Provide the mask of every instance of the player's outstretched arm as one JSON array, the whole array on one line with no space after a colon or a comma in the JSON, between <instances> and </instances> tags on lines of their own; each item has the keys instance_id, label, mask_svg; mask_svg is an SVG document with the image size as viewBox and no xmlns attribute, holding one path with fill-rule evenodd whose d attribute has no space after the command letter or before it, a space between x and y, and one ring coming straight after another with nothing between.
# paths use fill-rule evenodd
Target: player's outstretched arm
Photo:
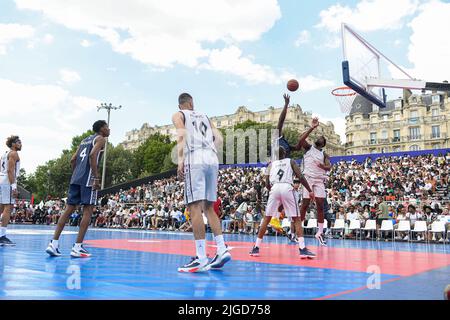
<instances>
[{"instance_id":1,"label":"player's outstretched arm","mask_svg":"<svg viewBox=\"0 0 450 320\"><path fill-rule=\"evenodd\" d=\"M285 104L283 109L280 115L277 127L280 137L282 134L282 130L287 113L287 111L289 104L290 100L290 96L288 94L284 94L283 96L285 101Z\"/></svg>"},{"instance_id":2,"label":"player's outstretched arm","mask_svg":"<svg viewBox=\"0 0 450 320\"><path fill-rule=\"evenodd\" d=\"M318 165L320 168L326 171L330 171L332 167L330 160L330 159L329 155L324 152L324 161L323 165L322 163Z\"/></svg>"},{"instance_id":3,"label":"player's outstretched arm","mask_svg":"<svg viewBox=\"0 0 450 320\"><path fill-rule=\"evenodd\" d=\"M94 180L93 187L92 185L93 190L98 190L100 187L100 176L98 168L98 164L97 161L99 153L104 147L106 143L106 138L102 136L98 136L95 140L95 143L93 148L91 151L89 156L91 172L94 174Z\"/></svg>"},{"instance_id":4,"label":"player's outstretched arm","mask_svg":"<svg viewBox=\"0 0 450 320\"><path fill-rule=\"evenodd\" d=\"M319 121L317 117L316 117L312 119L311 127L300 136L299 141L295 147L294 150L301 150L302 148L306 150L309 150L311 146L306 140L308 138L312 131L314 131L319 125Z\"/></svg>"},{"instance_id":5,"label":"player's outstretched arm","mask_svg":"<svg viewBox=\"0 0 450 320\"><path fill-rule=\"evenodd\" d=\"M300 181L300 182L306 189L309 193L312 200L314 199L314 194L309 184L302 174L300 169L298 165L296 164L295 160L291 159L291 166L294 172L294 173Z\"/></svg>"},{"instance_id":6,"label":"player's outstretched arm","mask_svg":"<svg viewBox=\"0 0 450 320\"><path fill-rule=\"evenodd\" d=\"M178 168L177 170L178 176L180 180L184 178L184 156L185 132L184 115L180 112L176 112L172 117L172 121L177 131L177 146L178 164Z\"/></svg>"}]
</instances>

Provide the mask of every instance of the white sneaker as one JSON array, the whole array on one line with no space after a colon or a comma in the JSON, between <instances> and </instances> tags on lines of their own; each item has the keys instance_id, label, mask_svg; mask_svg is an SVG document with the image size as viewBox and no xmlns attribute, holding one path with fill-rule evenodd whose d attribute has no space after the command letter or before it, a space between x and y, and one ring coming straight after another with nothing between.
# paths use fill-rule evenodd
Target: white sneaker
<instances>
[{"instance_id":1,"label":"white sneaker","mask_svg":"<svg viewBox=\"0 0 450 320\"><path fill-rule=\"evenodd\" d=\"M417 241L421 241L422 240L420 236L417 236Z\"/></svg>"},{"instance_id":2,"label":"white sneaker","mask_svg":"<svg viewBox=\"0 0 450 320\"><path fill-rule=\"evenodd\" d=\"M317 233L315 236L315 238L320 242L318 243L322 246L327 246L327 244L321 233Z\"/></svg>"},{"instance_id":3,"label":"white sneaker","mask_svg":"<svg viewBox=\"0 0 450 320\"><path fill-rule=\"evenodd\" d=\"M91 256L91 254L85 249L84 248L82 244L80 248L76 248L75 245L74 245L71 252L71 257L78 258L87 258Z\"/></svg>"},{"instance_id":4,"label":"white sneaker","mask_svg":"<svg viewBox=\"0 0 450 320\"><path fill-rule=\"evenodd\" d=\"M409 240L409 236L408 235L403 238L404 241L408 241Z\"/></svg>"},{"instance_id":5,"label":"white sneaker","mask_svg":"<svg viewBox=\"0 0 450 320\"><path fill-rule=\"evenodd\" d=\"M50 256L55 257L61 256L61 254L58 247L54 246L52 242L50 242L46 250L46 254L47 252Z\"/></svg>"},{"instance_id":6,"label":"white sneaker","mask_svg":"<svg viewBox=\"0 0 450 320\"><path fill-rule=\"evenodd\" d=\"M442 238L440 238L438 242L444 242L444 239Z\"/></svg>"}]
</instances>

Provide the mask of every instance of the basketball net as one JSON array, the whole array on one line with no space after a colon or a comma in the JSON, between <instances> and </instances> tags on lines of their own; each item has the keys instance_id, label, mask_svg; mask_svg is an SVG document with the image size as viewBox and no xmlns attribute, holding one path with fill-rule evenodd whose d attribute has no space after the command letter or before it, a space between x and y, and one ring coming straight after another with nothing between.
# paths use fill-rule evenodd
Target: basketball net
<instances>
[{"instance_id":1,"label":"basketball net","mask_svg":"<svg viewBox=\"0 0 450 320\"><path fill-rule=\"evenodd\" d=\"M357 93L352 89L348 87L338 87L331 92L335 97L340 106L341 112L348 114L350 113L353 103L357 95Z\"/></svg>"}]
</instances>

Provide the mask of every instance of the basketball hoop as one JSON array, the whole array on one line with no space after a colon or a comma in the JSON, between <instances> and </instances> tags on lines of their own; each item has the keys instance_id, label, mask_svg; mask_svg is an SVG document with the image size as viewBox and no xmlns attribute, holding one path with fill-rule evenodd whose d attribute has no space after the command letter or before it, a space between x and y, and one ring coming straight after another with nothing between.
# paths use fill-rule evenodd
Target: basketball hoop
<instances>
[{"instance_id":1,"label":"basketball hoop","mask_svg":"<svg viewBox=\"0 0 450 320\"><path fill-rule=\"evenodd\" d=\"M357 93L352 89L348 87L338 87L331 92L335 97L337 101L340 105L341 111L346 114L347 114L351 111L352 105L357 95Z\"/></svg>"}]
</instances>

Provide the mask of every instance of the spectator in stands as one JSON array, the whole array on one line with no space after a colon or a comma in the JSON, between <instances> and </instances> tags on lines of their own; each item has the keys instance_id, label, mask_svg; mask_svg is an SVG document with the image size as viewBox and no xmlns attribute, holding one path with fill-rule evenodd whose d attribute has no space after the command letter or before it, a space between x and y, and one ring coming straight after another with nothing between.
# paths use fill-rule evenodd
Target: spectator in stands
<instances>
[{"instance_id":1,"label":"spectator in stands","mask_svg":"<svg viewBox=\"0 0 450 320\"><path fill-rule=\"evenodd\" d=\"M99 213L95 222L95 227L104 228L106 225L106 219L102 213Z\"/></svg>"},{"instance_id":2,"label":"spectator in stands","mask_svg":"<svg viewBox=\"0 0 450 320\"><path fill-rule=\"evenodd\" d=\"M169 230L177 230L180 226L181 222L182 212L175 207L173 207L171 212L170 213L170 225Z\"/></svg>"}]
</instances>

